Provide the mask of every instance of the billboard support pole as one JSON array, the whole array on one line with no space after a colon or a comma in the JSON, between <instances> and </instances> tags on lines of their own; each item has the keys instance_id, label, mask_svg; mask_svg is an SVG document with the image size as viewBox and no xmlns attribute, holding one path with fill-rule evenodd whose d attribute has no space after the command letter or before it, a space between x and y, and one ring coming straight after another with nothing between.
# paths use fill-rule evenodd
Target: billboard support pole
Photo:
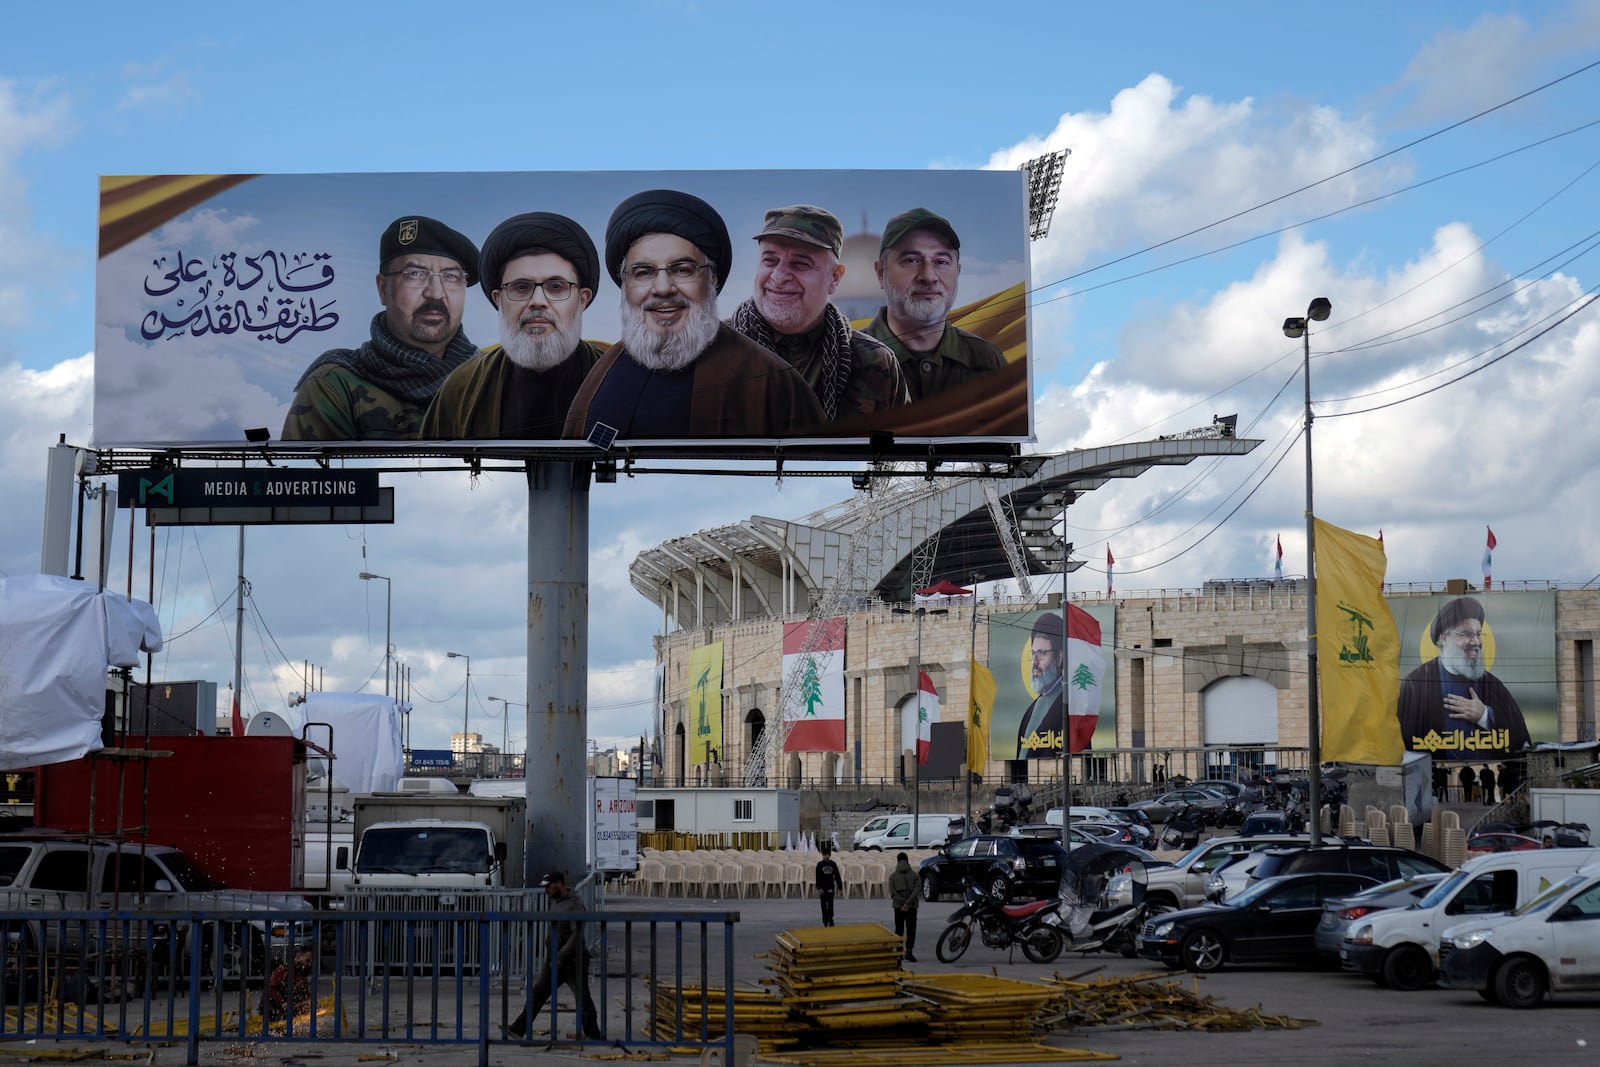
<instances>
[{"instance_id":1,"label":"billboard support pole","mask_svg":"<svg viewBox=\"0 0 1600 1067\"><path fill-rule=\"evenodd\" d=\"M527 749L525 773L529 872L557 868L570 872L587 870L585 825L592 820L586 810L587 695L590 464L538 460L528 462Z\"/></svg>"}]
</instances>

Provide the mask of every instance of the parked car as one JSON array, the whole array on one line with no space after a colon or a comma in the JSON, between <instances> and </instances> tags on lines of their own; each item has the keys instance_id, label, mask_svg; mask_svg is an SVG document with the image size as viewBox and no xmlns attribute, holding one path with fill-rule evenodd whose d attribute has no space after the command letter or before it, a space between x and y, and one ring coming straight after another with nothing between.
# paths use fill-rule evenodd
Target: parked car
<instances>
[{"instance_id":1,"label":"parked car","mask_svg":"<svg viewBox=\"0 0 1600 1067\"><path fill-rule=\"evenodd\" d=\"M959 893L967 883L982 885L994 900L1003 902L1013 899L1052 897L1059 893L1066 852L1059 842L1036 837L1000 835L975 835L947 845L922 863L919 873L923 899L932 902L947 893Z\"/></svg>"},{"instance_id":2,"label":"parked car","mask_svg":"<svg viewBox=\"0 0 1600 1067\"><path fill-rule=\"evenodd\" d=\"M1468 856L1539 849L1544 847L1539 839L1515 833L1498 832L1476 834L1466 840Z\"/></svg>"},{"instance_id":3,"label":"parked car","mask_svg":"<svg viewBox=\"0 0 1600 1067\"><path fill-rule=\"evenodd\" d=\"M1214 791L1192 787L1170 791L1153 799L1139 802L1131 806L1143 811L1153 823L1161 823L1190 805L1204 817L1213 822L1227 805L1227 798Z\"/></svg>"},{"instance_id":4,"label":"parked car","mask_svg":"<svg viewBox=\"0 0 1600 1067\"><path fill-rule=\"evenodd\" d=\"M1166 913L1147 922L1139 937L1138 954L1171 967L1183 967L1196 972L1211 972L1228 963L1268 962L1303 963L1316 960L1312 939L1326 899L1347 896L1378 883L1372 877L1343 873L1313 872L1281 876L1256 883L1231 902Z\"/></svg>"},{"instance_id":5,"label":"parked car","mask_svg":"<svg viewBox=\"0 0 1600 1067\"><path fill-rule=\"evenodd\" d=\"M1345 935L1353 922L1377 911L1410 907L1427 894L1432 887L1448 876L1441 873L1407 876L1383 883L1349 897L1326 900L1322 915L1315 932L1314 942L1317 951L1336 958L1340 956Z\"/></svg>"},{"instance_id":6,"label":"parked car","mask_svg":"<svg viewBox=\"0 0 1600 1067\"><path fill-rule=\"evenodd\" d=\"M1267 850L1262 849L1233 855L1224 860L1206 879L1205 898L1208 902L1219 903L1238 895L1252 883L1254 872L1265 857Z\"/></svg>"},{"instance_id":7,"label":"parked car","mask_svg":"<svg viewBox=\"0 0 1600 1067\"><path fill-rule=\"evenodd\" d=\"M1142 844L1142 835L1136 833L1132 826L1125 823L1091 820L1073 822L1073 827L1103 843L1110 844L1130 844L1138 846Z\"/></svg>"},{"instance_id":8,"label":"parked car","mask_svg":"<svg viewBox=\"0 0 1600 1067\"><path fill-rule=\"evenodd\" d=\"M1292 818L1287 812L1280 810L1261 810L1253 812L1246 816L1237 831L1240 836L1257 836L1265 834L1299 833L1304 828L1304 819Z\"/></svg>"},{"instance_id":9,"label":"parked car","mask_svg":"<svg viewBox=\"0 0 1600 1067\"><path fill-rule=\"evenodd\" d=\"M1308 840L1305 836L1284 835L1275 837L1247 838L1234 836L1210 838L1201 842L1166 868L1147 870L1146 900L1152 910L1166 911L1199 906L1205 902L1206 882L1211 873L1235 855ZM1108 891L1109 904L1116 905L1133 903L1130 884L1114 882Z\"/></svg>"},{"instance_id":10,"label":"parked car","mask_svg":"<svg viewBox=\"0 0 1600 1067\"><path fill-rule=\"evenodd\" d=\"M861 850L864 840L881 837L888 827L890 819L895 817L895 814L881 814L872 817L862 826L853 833L852 848Z\"/></svg>"},{"instance_id":11,"label":"parked car","mask_svg":"<svg viewBox=\"0 0 1600 1067\"><path fill-rule=\"evenodd\" d=\"M1590 864L1509 915L1465 922L1445 930L1440 947L1440 984L1448 989L1474 989L1484 1000L1523 1010L1540 1005L1551 992L1600 990L1600 868Z\"/></svg>"},{"instance_id":12,"label":"parked car","mask_svg":"<svg viewBox=\"0 0 1600 1067\"><path fill-rule=\"evenodd\" d=\"M1433 872L1449 873L1451 867L1430 856L1400 847L1354 844L1341 842L1294 849L1275 849L1266 851L1261 861L1251 873L1251 881L1258 881L1284 874L1319 871L1360 874L1370 877L1377 883L1403 876Z\"/></svg>"}]
</instances>

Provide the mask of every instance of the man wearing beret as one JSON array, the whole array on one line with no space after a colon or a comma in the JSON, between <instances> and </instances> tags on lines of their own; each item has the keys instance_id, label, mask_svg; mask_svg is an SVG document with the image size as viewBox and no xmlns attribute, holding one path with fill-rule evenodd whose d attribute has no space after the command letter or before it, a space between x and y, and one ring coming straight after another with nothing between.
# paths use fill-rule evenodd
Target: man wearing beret
<instances>
[{"instance_id":1,"label":"man wearing beret","mask_svg":"<svg viewBox=\"0 0 1600 1067\"><path fill-rule=\"evenodd\" d=\"M466 288L476 280L479 249L466 237L435 219L413 214L394 220L381 235L376 286L384 309L372 319L369 340L356 349L333 349L316 358L299 380L280 438L286 441L395 440L414 439L429 404L447 376L477 351L461 328Z\"/></svg>"},{"instance_id":2,"label":"man wearing beret","mask_svg":"<svg viewBox=\"0 0 1600 1067\"><path fill-rule=\"evenodd\" d=\"M606 228L605 259L607 270L622 290L622 339L608 350L583 383L568 414L564 437L586 440L598 424L612 428L620 439L775 438L797 435L822 423L822 408L804 378L786 362L719 321L716 301L731 268L732 247L724 221L707 202L676 190L651 190L631 196L615 209Z\"/></svg>"},{"instance_id":3,"label":"man wearing beret","mask_svg":"<svg viewBox=\"0 0 1600 1067\"><path fill-rule=\"evenodd\" d=\"M1521 708L1507 687L1488 670L1484 658L1484 610L1477 598L1461 597L1445 603L1429 626L1429 638L1439 649L1438 656L1421 664L1403 679L1397 706L1403 741L1408 749L1430 751L1438 759L1480 759L1487 756L1520 754L1531 740ZM1425 740L1433 732L1443 744Z\"/></svg>"},{"instance_id":4,"label":"man wearing beret","mask_svg":"<svg viewBox=\"0 0 1600 1067\"><path fill-rule=\"evenodd\" d=\"M738 332L781 356L805 378L821 404L825 421L856 415L870 415L911 400L897 359L887 345L856 329L829 300L845 274L845 266L839 262L843 238L841 222L823 208L803 204L767 211L758 240L758 260L753 296L739 305L729 322Z\"/></svg>"},{"instance_id":5,"label":"man wearing beret","mask_svg":"<svg viewBox=\"0 0 1600 1067\"><path fill-rule=\"evenodd\" d=\"M560 438L572 399L603 349L581 338L583 312L592 301L598 286L600 259L594 244L582 227L564 215L533 211L503 221L485 238L480 263L481 287L499 312L500 344L490 346L451 373L425 415L419 436L424 440L491 439L548 440Z\"/></svg>"},{"instance_id":6,"label":"man wearing beret","mask_svg":"<svg viewBox=\"0 0 1600 1067\"><path fill-rule=\"evenodd\" d=\"M1060 757L1064 709L1063 669L1065 660L1064 620L1059 612L1045 612L1035 620L1031 636L1031 680L1036 696L1020 720L1018 733L1017 760Z\"/></svg>"},{"instance_id":7,"label":"man wearing beret","mask_svg":"<svg viewBox=\"0 0 1600 1067\"><path fill-rule=\"evenodd\" d=\"M913 400L920 400L1006 366L1005 355L996 345L948 323L947 316L954 304L961 266L959 237L947 220L920 206L894 216L885 226L875 270L887 302L866 330L893 349L899 359Z\"/></svg>"}]
</instances>

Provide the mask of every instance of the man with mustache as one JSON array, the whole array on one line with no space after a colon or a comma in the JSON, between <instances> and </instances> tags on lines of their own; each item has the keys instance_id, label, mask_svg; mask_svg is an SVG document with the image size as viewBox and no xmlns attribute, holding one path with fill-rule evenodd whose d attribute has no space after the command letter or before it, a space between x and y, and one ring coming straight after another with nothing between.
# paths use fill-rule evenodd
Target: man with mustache
<instances>
[{"instance_id":1,"label":"man with mustache","mask_svg":"<svg viewBox=\"0 0 1600 1067\"><path fill-rule=\"evenodd\" d=\"M314 360L299 380L279 439L286 441L399 440L414 439L429 404L447 375L477 352L461 328L466 288L476 280L479 251L469 239L435 219L413 214L393 220L380 237L377 291L384 309L371 321L370 338L357 349L332 349Z\"/></svg>"},{"instance_id":2,"label":"man with mustache","mask_svg":"<svg viewBox=\"0 0 1600 1067\"><path fill-rule=\"evenodd\" d=\"M887 344L897 355L914 402L1007 366L1003 351L981 337L948 324L947 315L954 304L961 267L959 238L948 220L920 206L894 216L885 226L874 268L887 302L867 328L868 333Z\"/></svg>"},{"instance_id":3,"label":"man with mustache","mask_svg":"<svg viewBox=\"0 0 1600 1067\"><path fill-rule=\"evenodd\" d=\"M491 439L546 440L560 438L570 403L591 368L598 362L603 349L581 338L583 312L592 301L598 285L600 257L590 237L575 220L549 212L529 212L503 221L485 239L480 260L482 289L499 311L500 344L489 346L454 371L443 384L423 420L419 436L424 440Z\"/></svg>"},{"instance_id":4,"label":"man with mustache","mask_svg":"<svg viewBox=\"0 0 1600 1067\"><path fill-rule=\"evenodd\" d=\"M1445 603L1429 626L1429 638L1439 649L1438 656L1421 664L1402 680L1398 704L1402 738L1407 749L1431 751L1435 759L1472 759L1519 754L1530 742L1530 735L1518 702L1505 685L1488 670L1484 658L1484 610L1481 603L1473 597L1461 597ZM1429 732L1437 734L1443 745L1426 742Z\"/></svg>"},{"instance_id":5,"label":"man with mustache","mask_svg":"<svg viewBox=\"0 0 1600 1067\"><path fill-rule=\"evenodd\" d=\"M738 332L781 356L799 371L817 395L826 420L876 413L910 401L896 355L880 341L856 329L828 299L837 289L847 269L839 260L843 239L842 225L834 214L814 205L802 204L766 211L758 242L758 261L753 296L739 305L729 322Z\"/></svg>"},{"instance_id":6,"label":"man with mustache","mask_svg":"<svg viewBox=\"0 0 1600 1067\"><path fill-rule=\"evenodd\" d=\"M605 265L622 292L622 339L605 353L581 386L568 414L564 437L586 440L598 424L612 428L619 439L774 438L796 435L823 422L821 406L803 377L787 362L720 322L715 301L729 274L733 250L724 220L709 204L695 196L675 190L650 190L628 198L615 209L606 227Z\"/></svg>"},{"instance_id":7,"label":"man with mustache","mask_svg":"<svg viewBox=\"0 0 1600 1067\"><path fill-rule=\"evenodd\" d=\"M1064 621L1059 612L1046 612L1038 617L1033 626L1031 637L1031 680L1036 696L1025 711L1019 724L1016 759L1021 760L1041 757L1052 758L1060 756L1065 707L1063 681L1065 654Z\"/></svg>"}]
</instances>

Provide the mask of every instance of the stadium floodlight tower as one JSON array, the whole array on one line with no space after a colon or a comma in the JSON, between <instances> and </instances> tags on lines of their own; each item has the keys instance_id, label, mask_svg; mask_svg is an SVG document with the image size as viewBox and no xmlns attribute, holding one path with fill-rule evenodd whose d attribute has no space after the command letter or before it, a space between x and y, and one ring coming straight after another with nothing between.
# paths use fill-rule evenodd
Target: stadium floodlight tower
<instances>
[{"instance_id":1,"label":"stadium floodlight tower","mask_svg":"<svg viewBox=\"0 0 1600 1067\"><path fill-rule=\"evenodd\" d=\"M1058 200L1065 160L1070 153L1071 149L1061 149L1035 158L1025 163L1019 168L1028 175L1029 240L1039 240L1048 234L1054 208Z\"/></svg>"}]
</instances>

